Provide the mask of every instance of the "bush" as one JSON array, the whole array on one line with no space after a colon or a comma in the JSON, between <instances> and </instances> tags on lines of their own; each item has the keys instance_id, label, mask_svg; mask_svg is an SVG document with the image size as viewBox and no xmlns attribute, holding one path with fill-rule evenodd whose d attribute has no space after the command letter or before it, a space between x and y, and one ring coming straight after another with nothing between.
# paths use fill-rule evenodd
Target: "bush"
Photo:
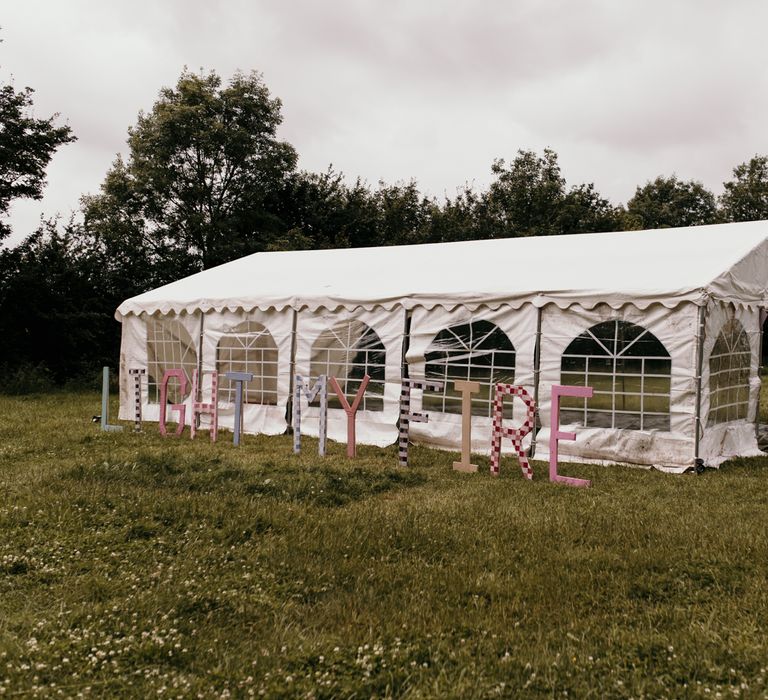
<instances>
[{"instance_id":1,"label":"bush","mask_svg":"<svg viewBox=\"0 0 768 700\"><path fill-rule=\"evenodd\" d=\"M6 365L0 366L0 393L11 395L20 395L50 392L55 385L50 371L44 363L37 363L23 362L13 368Z\"/></svg>"}]
</instances>

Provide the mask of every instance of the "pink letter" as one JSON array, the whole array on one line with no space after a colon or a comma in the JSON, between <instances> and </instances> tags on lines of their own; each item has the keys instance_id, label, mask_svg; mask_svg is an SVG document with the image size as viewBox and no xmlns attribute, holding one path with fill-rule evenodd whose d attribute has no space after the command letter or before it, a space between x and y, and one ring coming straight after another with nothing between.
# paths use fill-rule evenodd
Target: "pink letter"
<instances>
[{"instance_id":1,"label":"pink letter","mask_svg":"<svg viewBox=\"0 0 768 700\"><path fill-rule=\"evenodd\" d=\"M183 395L186 391L187 379L183 369L171 369L165 371L161 382L160 397L160 407L159 430L161 435L167 436L166 422L167 400L167 388L170 378L175 377L179 380L180 386L180 394ZM179 436L183 433L185 422L185 417L186 407L182 404L172 404L170 408L179 412L179 420L175 435Z\"/></svg>"},{"instance_id":2,"label":"pink letter","mask_svg":"<svg viewBox=\"0 0 768 700\"><path fill-rule=\"evenodd\" d=\"M509 437L512 441L514 449L518 457L519 464L525 478L532 479L533 475L526 455L522 445L523 438L532 431L535 419L535 405L533 399L523 387L507 384L497 383L494 404L490 470L492 475L498 476L500 468L500 457L502 437ZM521 426L516 429L505 428L502 424L503 416L503 398L505 394L520 397L525 403L527 407L526 417Z\"/></svg>"},{"instance_id":3,"label":"pink letter","mask_svg":"<svg viewBox=\"0 0 768 700\"><path fill-rule=\"evenodd\" d=\"M549 450L550 456L550 481L575 486L591 487L591 480L562 476L557 473L558 449L558 440L575 440L577 436L573 433L560 431L559 415L560 405L560 396L580 397L591 398L593 394L593 389L589 387L552 385L551 404L551 421Z\"/></svg>"},{"instance_id":4,"label":"pink letter","mask_svg":"<svg viewBox=\"0 0 768 700\"><path fill-rule=\"evenodd\" d=\"M472 381L460 380L454 382L454 388L462 393L462 438L461 461L453 463L453 469L465 472L477 472L477 465L471 463L471 394L479 391L480 387L480 383Z\"/></svg>"},{"instance_id":5,"label":"pink letter","mask_svg":"<svg viewBox=\"0 0 768 700\"><path fill-rule=\"evenodd\" d=\"M360 386L351 407L346 398L341 390L335 377L330 377L331 384L340 401L348 419L347 424L348 441L347 452L347 457L354 458L356 455L355 419L357 410L370 380L370 376L366 374L363 378Z\"/></svg>"},{"instance_id":6,"label":"pink letter","mask_svg":"<svg viewBox=\"0 0 768 700\"><path fill-rule=\"evenodd\" d=\"M202 402L202 378L199 377L197 369L193 370L192 408L191 439L195 438L197 430L197 418L201 415L209 415L212 417L210 433L211 441L215 442L217 438L218 422L218 372L214 370L210 372L211 378L211 402ZM198 392L200 392L200 401L198 401Z\"/></svg>"}]
</instances>

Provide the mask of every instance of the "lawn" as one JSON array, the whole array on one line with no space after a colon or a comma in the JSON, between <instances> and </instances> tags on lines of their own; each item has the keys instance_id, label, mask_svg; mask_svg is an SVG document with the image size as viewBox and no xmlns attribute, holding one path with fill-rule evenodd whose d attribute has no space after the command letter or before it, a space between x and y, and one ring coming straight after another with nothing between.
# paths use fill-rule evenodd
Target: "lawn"
<instances>
[{"instance_id":1,"label":"lawn","mask_svg":"<svg viewBox=\"0 0 768 700\"><path fill-rule=\"evenodd\" d=\"M765 459L739 460L697 476L578 465L561 467L561 473L593 479L592 490L548 484L545 465L534 462L535 481L525 481L512 457L503 459L501 478L490 478L485 457L478 475L453 472L454 454L413 447L410 470L398 469L396 450L360 447L357 460L347 460L344 445L331 444L327 458L317 457L315 440L304 439L302 456L292 455L290 437L246 437L238 450L225 432L218 442L160 437L153 423L142 433L102 433L90 420L101 404L96 393L0 398L0 695L34 697L165 697L450 698L768 697L768 471Z\"/></svg>"}]
</instances>

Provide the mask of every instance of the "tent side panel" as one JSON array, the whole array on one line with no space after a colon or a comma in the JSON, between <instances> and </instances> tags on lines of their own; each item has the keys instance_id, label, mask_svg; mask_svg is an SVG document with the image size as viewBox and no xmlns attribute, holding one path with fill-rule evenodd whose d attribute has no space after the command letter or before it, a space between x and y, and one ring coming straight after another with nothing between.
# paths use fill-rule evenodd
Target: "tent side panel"
<instances>
[{"instance_id":1,"label":"tent side panel","mask_svg":"<svg viewBox=\"0 0 768 700\"><path fill-rule=\"evenodd\" d=\"M757 447L755 424L759 409L760 380L759 376L761 329L759 309L718 302L708 304L702 373L702 437L700 445L700 455L706 466L716 467L731 457L742 456L759 456L763 454Z\"/></svg>"},{"instance_id":2,"label":"tent side panel","mask_svg":"<svg viewBox=\"0 0 768 700\"><path fill-rule=\"evenodd\" d=\"M158 421L160 413L158 398L159 384L166 369L183 368L189 381L187 389L188 393L182 402L186 407L186 421L188 425L191 415L191 385L192 371L198 364L199 341L201 313L168 314L164 316L143 314L139 316L128 315L123 318L123 332L121 344L121 373L120 420L132 420L134 416L134 391L132 378L128 374L128 370L134 368L145 368L147 372L142 381L142 416L145 421ZM168 420L175 420L174 413Z\"/></svg>"},{"instance_id":3,"label":"tent side panel","mask_svg":"<svg viewBox=\"0 0 768 700\"><path fill-rule=\"evenodd\" d=\"M401 366L405 309L400 306L390 311L380 307L372 310L300 311L297 318L295 372L313 385L319 374L335 376L343 387L357 387L366 367L374 376L356 416L356 439L358 443L384 447L397 441L401 382ZM330 439L343 443L347 442L347 417L342 408L333 407L336 402L335 395L329 384L329 406L327 424L327 434ZM317 406L307 406L306 397L301 396L301 429L303 434L318 436L319 413Z\"/></svg>"},{"instance_id":4,"label":"tent side panel","mask_svg":"<svg viewBox=\"0 0 768 700\"><path fill-rule=\"evenodd\" d=\"M147 365L146 338L146 325L140 317L130 314L121 318L121 340L119 378L119 420L133 420L135 415L134 379L128 374L128 369L146 369ZM141 401L143 407L147 404L147 392L146 377L142 382L142 394Z\"/></svg>"},{"instance_id":5,"label":"tent side panel","mask_svg":"<svg viewBox=\"0 0 768 700\"><path fill-rule=\"evenodd\" d=\"M498 366L503 364L503 342L494 344L500 352L489 358L493 344L491 335L485 341L482 334L489 332L491 323L510 340L515 352L513 383L524 387L532 397L534 393L533 361L538 310L530 303L517 310L506 307L494 309L482 306L472 311L462 306L449 311L439 306L428 310L418 307L413 311L407 357L409 376L416 379L424 379L427 366L427 355L442 347L452 354L453 366L445 371L449 377L444 396L452 397L436 403L435 397L415 388L412 392L412 410L429 413L429 423L411 423L410 434L413 441L457 451L461 447L462 433L462 420L459 402L452 382L464 372L462 379L483 380L486 376L490 377L489 365L501 375L509 375L508 371ZM481 383L481 391L473 396L478 411L486 414L472 416L472 452L490 454L492 419L487 412L489 399L493 399L493 387ZM526 408L522 401L507 396L506 403L512 404L513 416L507 419L508 425L520 425L525 418ZM503 452L512 452L511 442L505 439L502 443ZM523 440L526 447L530 444L530 435ZM457 412L442 411L449 405ZM440 367L439 361L433 367Z\"/></svg>"},{"instance_id":6,"label":"tent side panel","mask_svg":"<svg viewBox=\"0 0 768 700\"><path fill-rule=\"evenodd\" d=\"M652 379L664 387L662 391L669 396L669 423L662 428L631 429L614 427L624 416L616 410L617 398L610 395L610 391L618 392L618 388L606 389L606 382L613 381L610 376L590 375L587 367L586 383L604 389L605 395L588 400L587 407L598 405L599 401L607 402L606 427L589 426L591 419L587 416L587 426L581 425L572 428L577 436L575 441L561 441L558 452L563 461L579 461L618 462L683 470L693 464L694 450L695 385L697 307L690 302L671 309L656 304L642 311L628 304L616 310L604 304L589 310L574 306L564 310L549 304L542 311L541 368L539 393L542 428L537 437L535 459L548 460L551 417L551 385L565 383L562 370L562 355L576 338L597 325L618 321L642 327L655 336L663 345L669 356L670 371L668 385L663 377ZM630 421L645 410L646 402L664 402L664 397L647 396L654 392L648 378L644 373L642 377L626 377L627 381L641 388L632 390L639 394L630 398L637 406L636 413L625 415ZM629 355L630 360L639 366L636 356ZM665 416L655 416L661 423L665 423ZM568 424L561 416L561 428Z\"/></svg>"},{"instance_id":7,"label":"tent side panel","mask_svg":"<svg viewBox=\"0 0 768 700\"><path fill-rule=\"evenodd\" d=\"M202 348L202 369L206 372L217 370L221 375L228 371L250 372L255 378L244 386L243 428L246 433L276 435L284 433L287 427L286 408L290 392L290 375L293 313L290 309L263 311L257 309L249 312L233 311L209 312L205 314ZM234 429L234 392L225 377L219 376L219 426L230 430ZM210 424L209 416L201 416L201 428L207 428ZM208 389L205 382L204 393Z\"/></svg>"}]
</instances>

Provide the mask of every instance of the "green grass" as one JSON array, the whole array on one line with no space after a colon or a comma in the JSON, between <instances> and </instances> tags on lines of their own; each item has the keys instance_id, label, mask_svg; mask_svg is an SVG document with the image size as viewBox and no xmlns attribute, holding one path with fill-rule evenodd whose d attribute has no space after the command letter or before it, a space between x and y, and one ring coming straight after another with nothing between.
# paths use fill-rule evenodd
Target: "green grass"
<instances>
[{"instance_id":1,"label":"green grass","mask_svg":"<svg viewBox=\"0 0 768 700\"><path fill-rule=\"evenodd\" d=\"M343 445L333 444L325 460L316 455L316 441L304 439L302 456L292 455L290 438L246 437L238 450L224 432L219 443L160 437L153 423L142 433L101 433L89 419L100 407L95 393L0 399L0 695L33 697L200 697L441 698L767 697L768 693L768 527L768 461L738 460L701 476L671 476L649 471L576 465L560 467L562 473L594 479L590 490L548 484L545 465L534 463L535 481L524 481L514 459L504 458L500 479L489 477L487 459L478 457L481 473L466 476L450 469L455 454L412 448L410 470L397 469L396 449L360 448L357 461L346 460Z\"/></svg>"}]
</instances>

